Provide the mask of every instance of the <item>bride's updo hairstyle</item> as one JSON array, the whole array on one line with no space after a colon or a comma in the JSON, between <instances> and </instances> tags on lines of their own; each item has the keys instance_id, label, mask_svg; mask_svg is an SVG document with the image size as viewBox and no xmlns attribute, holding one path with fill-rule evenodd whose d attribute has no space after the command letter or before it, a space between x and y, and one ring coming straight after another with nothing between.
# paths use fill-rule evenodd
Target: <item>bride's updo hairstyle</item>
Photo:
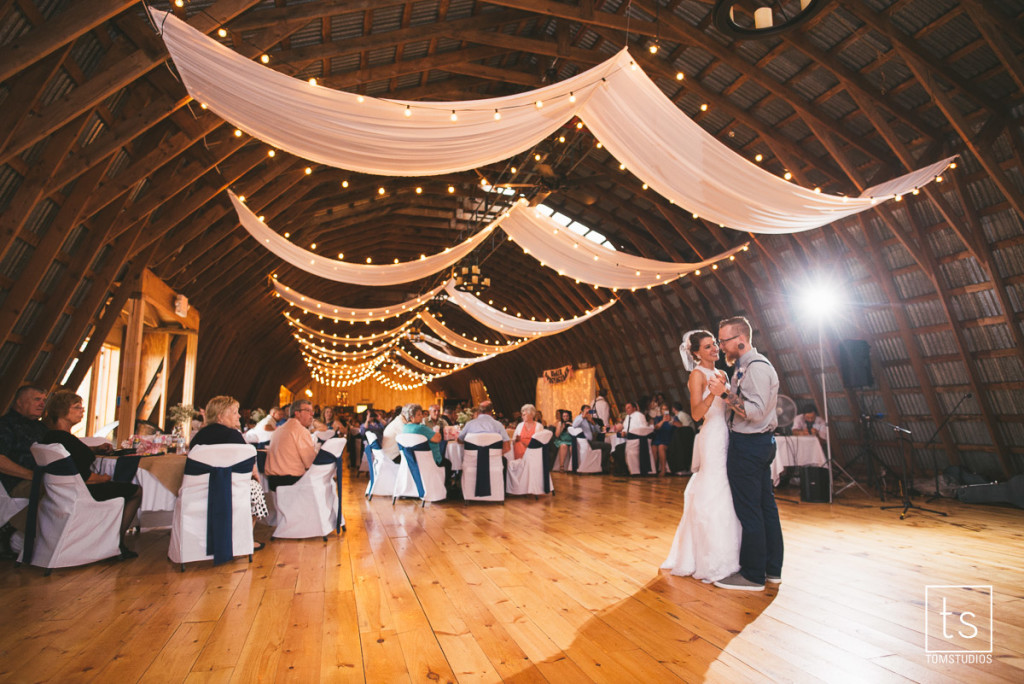
<instances>
[{"instance_id":1,"label":"bride's updo hairstyle","mask_svg":"<svg viewBox=\"0 0 1024 684\"><path fill-rule=\"evenodd\" d=\"M710 338L714 337L709 331L705 330L696 330L689 337L689 352L696 364L698 361L698 353L704 339Z\"/></svg>"}]
</instances>

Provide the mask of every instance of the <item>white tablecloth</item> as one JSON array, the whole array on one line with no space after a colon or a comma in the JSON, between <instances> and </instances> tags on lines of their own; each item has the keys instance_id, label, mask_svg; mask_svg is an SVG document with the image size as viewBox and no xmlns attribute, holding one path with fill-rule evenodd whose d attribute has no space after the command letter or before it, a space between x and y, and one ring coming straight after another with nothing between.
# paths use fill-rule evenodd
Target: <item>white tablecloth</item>
<instances>
[{"instance_id":1,"label":"white tablecloth","mask_svg":"<svg viewBox=\"0 0 1024 684\"><path fill-rule=\"evenodd\" d=\"M143 496L139 514L139 523L141 528L152 528L169 526L177 497L176 493L169 491L158 479L145 469L139 468L132 483L142 486ZM111 458L97 457L93 465L93 471L102 474L113 476L115 470L117 459Z\"/></svg>"},{"instance_id":2,"label":"white tablecloth","mask_svg":"<svg viewBox=\"0 0 1024 684\"><path fill-rule=\"evenodd\" d=\"M771 472L774 485L778 485L782 469L789 466L826 466L826 458L820 440L813 436L776 436L777 451L776 456L771 465Z\"/></svg>"},{"instance_id":3,"label":"white tablecloth","mask_svg":"<svg viewBox=\"0 0 1024 684\"><path fill-rule=\"evenodd\" d=\"M446 456L452 462L452 471L461 471L464 453L464 449L462 445L455 441L448 441L446 448Z\"/></svg>"}]
</instances>

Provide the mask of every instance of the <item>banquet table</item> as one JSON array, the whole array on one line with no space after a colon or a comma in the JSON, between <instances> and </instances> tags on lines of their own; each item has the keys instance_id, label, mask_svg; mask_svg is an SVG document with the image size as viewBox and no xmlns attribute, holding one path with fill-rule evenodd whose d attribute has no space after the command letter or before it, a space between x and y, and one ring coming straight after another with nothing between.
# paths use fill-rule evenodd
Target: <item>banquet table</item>
<instances>
[{"instance_id":1,"label":"banquet table","mask_svg":"<svg viewBox=\"0 0 1024 684\"><path fill-rule=\"evenodd\" d=\"M785 467L794 466L826 466L826 458L819 439L814 436L784 436L776 435L777 450L775 458L771 465L771 473L774 486L779 484L781 472Z\"/></svg>"},{"instance_id":2,"label":"banquet table","mask_svg":"<svg viewBox=\"0 0 1024 684\"><path fill-rule=\"evenodd\" d=\"M446 456L452 462L452 471L461 471L464 452L464 446L453 440L446 443Z\"/></svg>"},{"instance_id":3,"label":"banquet table","mask_svg":"<svg viewBox=\"0 0 1024 684\"><path fill-rule=\"evenodd\" d=\"M164 455L141 456L138 469L132 482L141 486L143 491L143 496L139 514L139 524L141 528L149 528L169 526L175 503L183 478L186 454L168 454ZM93 465L93 471L113 477L119 457L97 457Z\"/></svg>"}]
</instances>

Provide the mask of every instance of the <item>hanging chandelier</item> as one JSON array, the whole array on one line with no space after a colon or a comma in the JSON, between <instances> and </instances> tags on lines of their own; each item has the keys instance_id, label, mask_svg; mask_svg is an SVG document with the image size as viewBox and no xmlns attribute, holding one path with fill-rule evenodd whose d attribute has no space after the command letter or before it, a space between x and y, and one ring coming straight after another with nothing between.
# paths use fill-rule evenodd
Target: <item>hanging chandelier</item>
<instances>
[{"instance_id":1,"label":"hanging chandelier","mask_svg":"<svg viewBox=\"0 0 1024 684\"><path fill-rule=\"evenodd\" d=\"M454 287L461 291L476 295L478 295L491 286L491 281L489 277L484 277L481 272L479 265L474 264L458 267L453 274L454 280Z\"/></svg>"},{"instance_id":2,"label":"hanging chandelier","mask_svg":"<svg viewBox=\"0 0 1024 684\"><path fill-rule=\"evenodd\" d=\"M726 35L737 40L756 39L776 35L794 28L808 20L820 11L830 0L716 0L712 13L716 28Z\"/></svg>"}]
</instances>

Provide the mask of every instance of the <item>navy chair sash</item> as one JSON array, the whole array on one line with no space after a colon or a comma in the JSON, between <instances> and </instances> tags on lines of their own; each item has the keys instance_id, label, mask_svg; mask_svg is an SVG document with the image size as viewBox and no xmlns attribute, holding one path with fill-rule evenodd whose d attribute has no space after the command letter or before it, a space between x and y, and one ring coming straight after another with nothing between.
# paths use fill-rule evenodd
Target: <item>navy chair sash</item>
<instances>
[{"instance_id":1,"label":"navy chair sash","mask_svg":"<svg viewBox=\"0 0 1024 684\"><path fill-rule=\"evenodd\" d=\"M428 446L424 449L413 449L399 444L399 449L402 456L406 463L417 489L418 494L421 499L425 497L425 490L415 453L418 451L425 451L432 454Z\"/></svg>"},{"instance_id":2,"label":"navy chair sash","mask_svg":"<svg viewBox=\"0 0 1024 684\"><path fill-rule=\"evenodd\" d=\"M207 546L206 553L213 556L215 565L226 563L233 558L233 545L232 496L231 477L232 473L251 473L257 461L254 456L231 466L217 467L187 458L184 470L184 475L198 475L209 474L207 510Z\"/></svg>"},{"instance_id":3,"label":"navy chair sash","mask_svg":"<svg viewBox=\"0 0 1024 684\"><path fill-rule=\"evenodd\" d=\"M527 447L529 449L541 449L542 455L543 471L544 475L543 484L545 493L550 493L550 476L551 468L553 464L551 444L550 439L547 443L542 443L532 437Z\"/></svg>"},{"instance_id":4,"label":"navy chair sash","mask_svg":"<svg viewBox=\"0 0 1024 684\"><path fill-rule=\"evenodd\" d=\"M364 448L364 454L367 459L370 483L369 484L369 490L372 494L375 484L375 469L374 465L375 461L373 452L376 450L382 450L379 442L372 442L366 441Z\"/></svg>"},{"instance_id":5,"label":"navy chair sash","mask_svg":"<svg viewBox=\"0 0 1024 684\"><path fill-rule=\"evenodd\" d=\"M486 497L491 495L490 460L490 450L496 448L502 448L502 443L500 440L492 444L486 445L479 445L473 444L468 441L464 443L464 449L475 453L477 467L475 487L475 496L480 497Z\"/></svg>"},{"instance_id":6,"label":"navy chair sash","mask_svg":"<svg viewBox=\"0 0 1024 684\"><path fill-rule=\"evenodd\" d=\"M578 440L584 437L582 434L578 436L570 435L571 439L570 446L570 456L571 454L570 463L571 471L574 472L578 471L579 465L579 445Z\"/></svg>"},{"instance_id":7,"label":"navy chair sash","mask_svg":"<svg viewBox=\"0 0 1024 684\"><path fill-rule=\"evenodd\" d=\"M114 472L112 476L112 481L131 483L136 476L141 458L141 456L122 456L116 459L115 464Z\"/></svg>"},{"instance_id":8,"label":"navy chair sash","mask_svg":"<svg viewBox=\"0 0 1024 684\"><path fill-rule=\"evenodd\" d=\"M38 506L41 498L44 475L48 474L70 476L81 476L71 457L66 457L44 466L35 465L33 472L27 516L23 554L23 564L30 564L33 556L37 525Z\"/></svg>"},{"instance_id":9,"label":"navy chair sash","mask_svg":"<svg viewBox=\"0 0 1024 684\"><path fill-rule=\"evenodd\" d=\"M313 465L327 465L331 464L335 465L337 484L337 504L336 533L340 534L342 522L342 490L343 460L342 456L336 456L328 451L321 449L314 459Z\"/></svg>"},{"instance_id":10,"label":"navy chair sash","mask_svg":"<svg viewBox=\"0 0 1024 684\"><path fill-rule=\"evenodd\" d=\"M267 457L268 451L267 453L266 447L262 447L257 444L257 452L256 456L257 462L257 468L260 473L263 474L265 473L265 469Z\"/></svg>"},{"instance_id":11,"label":"navy chair sash","mask_svg":"<svg viewBox=\"0 0 1024 684\"><path fill-rule=\"evenodd\" d=\"M625 440L639 440L639 464L640 474L645 475L651 473L650 461L649 440L649 436L643 436L630 433L626 433Z\"/></svg>"}]
</instances>

